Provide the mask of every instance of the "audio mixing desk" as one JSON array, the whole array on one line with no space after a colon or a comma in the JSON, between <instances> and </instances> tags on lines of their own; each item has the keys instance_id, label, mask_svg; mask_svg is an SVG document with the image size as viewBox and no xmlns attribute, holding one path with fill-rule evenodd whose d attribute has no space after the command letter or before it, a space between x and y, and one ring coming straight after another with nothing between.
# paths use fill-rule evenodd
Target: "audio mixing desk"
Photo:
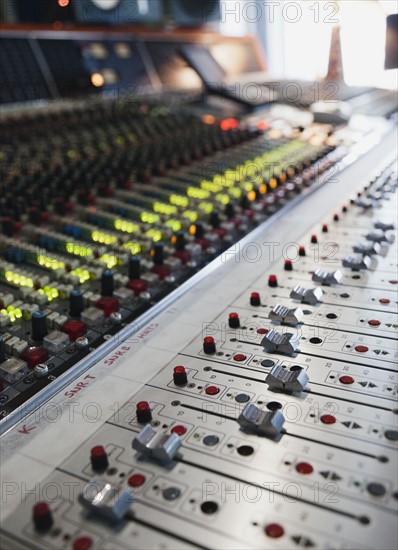
<instances>
[{"instance_id":1,"label":"audio mixing desk","mask_svg":"<svg viewBox=\"0 0 398 550\"><path fill-rule=\"evenodd\" d=\"M36 402L30 400L4 417L1 444L2 466L1 548L10 549L118 549L253 548L392 549L397 547L397 327L397 258L395 238L397 187L396 135L393 130L379 143L365 140L338 164L332 166L330 179L303 189L243 238L233 244L165 298L117 331L107 333L101 345L44 388ZM108 215L107 202L116 198L101 197L99 210Z\"/></svg>"}]
</instances>

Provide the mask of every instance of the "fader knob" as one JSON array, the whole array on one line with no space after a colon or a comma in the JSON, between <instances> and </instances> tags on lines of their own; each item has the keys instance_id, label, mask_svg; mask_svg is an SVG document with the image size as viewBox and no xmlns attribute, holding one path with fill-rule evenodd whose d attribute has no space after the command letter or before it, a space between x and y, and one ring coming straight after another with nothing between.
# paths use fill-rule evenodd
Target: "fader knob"
<instances>
[{"instance_id":1,"label":"fader knob","mask_svg":"<svg viewBox=\"0 0 398 550\"><path fill-rule=\"evenodd\" d=\"M97 477L89 482L84 488L82 493L79 496L79 502L87 509L94 514L103 517L112 522L117 522L123 519L130 507L133 501L133 496L129 489L124 488L118 484L109 482L110 481Z\"/></svg>"},{"instance_id":2,"label":"fader knob","mask_svg":"<svg viewBox=\"0 0 398 550\"><path fill-rule=\"evenodd\" d=\"M275 365L267 376L265 381L269 386L269 390L291 392L301 392L305 387L309 379L308 375L304 369L300 368L290 370L285 368L281 365Z\"/></svg>"},{"instance_id":3,"label":"fader knob","mask_svg":"<svg viewBox=\"0 0 398 550\"><path fill-rule=\"evenodd\" d=\"M275 331L269 331L264 337L261 342L261 344L268 353L278 353L293 356L298 349L299 342L298 338L291 333L279 333Z\"/></svg>"},{"instance_id":4,"label":"fader knob","mask_svg":"<svg viewBox=\"0 0 398 550\"><path fill-rule=\"evenodd\" d=\"M284 306L277 304L271 311L267 317L273 321L295 326L301 322L304 315L303 311L299 308L290 309Z\"/></svg>"},{"instance_id":5,"label":"fader knob","mask_svg":"<svg viewBox=\"0 0 398 550\"><path fill-rule=\"evenodd\" d=\"M173 380L175 385L180 386L184 386L188 383L188 379L185 367L183 366L176 366L173 371Z\"/></svg>"},{"instance_id":6,"label":"fader knob","mask_svg":"<svg viewBox=\"0 0 398 550\"><path fill-rule=\"evenodd\" d=\"M136 406L136 410L137 422L143 424L147 424L151 422L152 420L152 414L149 403L146 401L140 401L142 402L138 402Z\"/></svg>"},{"instance_id":7,"label":"fader knob","mask_svg":"<svg viewBox=\"0 0 398 550\"><path fill-rule=\"evenodd\" d=\"M333 272L329 272L323 271L320 267L312 274L312 279L314 282L318 282L326 286L335 285L339 284L343 276L341 272L337 270Z\"/></svg>"},{"instance_id":8,"label":"fader knob","mask_svg":"<svg viewBox=\"0 0 398 550\"><path fill-rule=\"evenodd\" d=\"M306 289L300 285L296 285L290 293L290 298L301 301L301 303L312 305L316 305L320 300L324 292L318 287L310 289Z\"/></svg>"},{"instance_id":9,"label":"fader knob","mask_svg":"<svg viewBox=\"0 0 398 550\"><path fill-rule=\"evenodd\" d=\"M368 243L359 243L353 246L353 251L356 253L363 254L361 255L367 256L376 255L380 253L381 248L379 244L375 242L370 242Z\"/></svg>"},{"instance_id":10,"label":"fader knob","mask_svg":"<svg viewBox=\"0 0 398 550\"><path fill-rule=\"evenodd\" d=\"M248 403L243 410L238 419L238 423L244 431L264 436L273 439L278 438L282 432L282 428L285 420L283 415L280 410L268 411L264 411L252 403Z\"/></svg>"},{"instance_id":11,"label":"fader knob","mask_svg":"<svg viewBox=\"0 0 398 550\"><path fill-rule=\"evenodd\" d=\"M84 301L82 292L79 290L72 290L69 296L69 313L71 317L80 317L80 315L84 308Z\"/></svg>"},{"instance_id":12,"label":"fader knob","mask_svg":"<svg viewBox=\"0 0 398 550\"><path fill-rule=\"evenodd\" d=\"M104 296L112 296L114 291L114 277L112 271L108 269L106 269L102 272L101 279L101 295Z\"/></svg>"},{"instance_id":13,"label":"fader knob","mask_svg":"<svg viewBox=\"0 0 398 550\"><path fill-rule=\"evenodd\" d=\"M95 471L103 471L108 467L109 463L107 453L103 446L97 445L91 449L90 459L92 468Z\"/></svg>"},{"instance_id":14,"label":"fader knob","mask_svg":"<svg viewBox=\"0 0 398 550\"><path fill-rule=\"evenodd\" d=\"M383 231L384 232L389 230L393 230L395 229L395 225L391 223L385 223L380 221L376 221L378 222L375 222L374 227Z\"/></svg>"},{"instance_id":15,"label":"fader knob","mask_svg":"<svg viewBox=\"0 0 398 550\"><path fill-rule=\"evenodd\" d=\"M368 256L356 255L350 255L352 256L347 256L343 259L342 263L344 267L357 271L365 269L369 269L371 265L371 260Z\"/></svg>"},{"instance_id":16,"label":"fader knob","mask_svg":"<svg viewBox=\"0 0 398 550\"><path fill-rule=\"evenodd\" d=\"M34 525L36 530L42 532L49 530L53 524L53 519L51 511L49 505L45 502L39 502L34 505L32 513L32 517Z\"/></svg>"},{"instance_id":17,"label":"fader knob","mask_svg":"<svg viewBox=\"0 0 398 550\"><path fill-rule=\"evenodd\" d=\"M44 337L47 333L46 316L44 312L39 310L33 312L32 317L32 329L31 336L34 341L42 341Z\"/></svg>"},{"instance_id":18,"label":"fader knob","mask_svg":"<svg viewBox=\"0 0 398 550\"><path fill-rule=\"evenodd\" d=\"M133 440L132 444L132 448L144 454L144 455L157 461L161 464L166 465L172 461L177 453L182 444L180 437L175 433L168 434L165 432L158 432L149 425L146 425L141 431Z\"/></svg>"}]
</instances>

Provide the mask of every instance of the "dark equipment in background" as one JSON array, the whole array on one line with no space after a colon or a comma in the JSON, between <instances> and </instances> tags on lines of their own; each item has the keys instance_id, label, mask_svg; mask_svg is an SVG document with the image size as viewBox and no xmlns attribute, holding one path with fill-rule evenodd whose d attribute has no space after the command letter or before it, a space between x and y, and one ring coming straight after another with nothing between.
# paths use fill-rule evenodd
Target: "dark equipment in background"
<instances>
[{"instance_id":1,"label":"dark equipment in background","mask_svg":"<svg viewBox=\"0 0 398 550\"><path fill-rule=\"evenodd\" d=\"M398 14L392 14L387 17L386 44L385 69L394 69L398 68Z\"/></svg>"}]
</instances>

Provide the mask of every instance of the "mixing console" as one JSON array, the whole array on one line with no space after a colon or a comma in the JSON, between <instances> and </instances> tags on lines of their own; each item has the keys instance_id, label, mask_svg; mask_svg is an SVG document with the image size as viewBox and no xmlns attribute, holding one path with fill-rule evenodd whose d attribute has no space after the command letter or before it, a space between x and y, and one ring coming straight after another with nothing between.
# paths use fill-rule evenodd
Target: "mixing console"
<instances>
[{"instance_id":1,"label":"mixing console","mask_svg":"<svg viewBox=\"0 0 398 550\"><path fill-rule=\"evenodd\" d=\"M396 517L398 496L397 463L397 254L396 249L397 161L392 154L397 136L392 131L377 145L373 135L347 150L323 127L277 131L275 125L193 116L193 111L149 102L116 103L31 118L32 132L25 135L26 120L5 123L7 177L1 205L10 213L2 220L2 361L0 368L4 387L2 453L2 548L104 549L249 548L396 549L397 545ZM33 152L38 161L33 173L24 165Z\"/></svg>"},{"instance_id":2,"label":"mixing console","mask_svg":"<svg viewBox=\"0 0 398 550\"><path fill-rule=\"evenodd\" d=\"M329 137L329 127L309 126L305 129L277 130L265 122L254 124L232 118L218 119L213 115L198 116L186 106L175 107L153 100L100 102L79 107L57 108L39 114L5 116L2 126L2 162L0 280L0 416L5 417L178 286L213 258L265 220L271 217L304 190L318 183L325 173L341 159L346 150Z\"/></svg>"}]
</instances>

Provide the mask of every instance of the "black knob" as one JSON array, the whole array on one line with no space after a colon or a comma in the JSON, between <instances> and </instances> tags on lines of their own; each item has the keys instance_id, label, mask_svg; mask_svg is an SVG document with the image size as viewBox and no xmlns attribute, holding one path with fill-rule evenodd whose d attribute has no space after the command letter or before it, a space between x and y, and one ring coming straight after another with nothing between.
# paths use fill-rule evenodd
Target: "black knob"
<instances>
[{"instance_id":1,"label":"black knob","mask_svg":"<svg viewBox=\"0 0 398 550\"><path fill-rule=\"evenodd\" d=\"M46 320L46 316L44 312L40 310L32 312L32 329L31 336L34 341L42 341L47 332Z\"/></svg>"},{"instance_id":2,"label":"black knob","mask_svg":"<svg viewBox=\"0 0 398 550\"><path fill-rule=\"evenodd\" d=\"M129 257L128 266L128 276L130 280L139 279L141 274L140 259L139 257L135 256L131 256Z\"/></svg>"},{"instance_id":3,"label":"black knob","mask_svg":"<svg viewBox=\"0 0 398 550\"><path fill-rule=\"evenodd\" d=\"M162 265L164 261L164 244L160 242L154 245L153 252L153 260L155 265Z\"/></svg>"},{"instance_id":4,"label":"black knob","mask_svg":"<svg viewBox=\"0 0 398 550\"><path fill-rule=\"evenodd\" d=\"M104 296L111 296L113 295L114 287L114 277L112 271L108 269L105 269L102 274L101 279L101 295Z\"/></svg>"},{"instance_id":5,"label":"black knob","mask_svg":"<svg viewBox=\"0 0 398 550\"><path fill-rule=\"evenodd\" d=\"M195 238L200 239L202 239L204 236L204 227L202 223L203 222L197 222L195 225Z\"/></svg>"},{"instance_id":6,"label":"black knob","mask_svg":"<svg viewBox=\"0 0 398 550\"><path fill-rule=\"evenodd\" d=\"M5 344L3 339L1 335L0 338L0 364L6 360L5 351Z\"/></svg>"},{"instance_id":7,"label":"black knob","mask_svg":"<svg viewBox=\"0 0 398 550\"><path fill-rule=\"evenodd\" d=\"M84 308L84 301L82 292L79 290L72 290L69 296L69 310L70 316L75 317L80 317L80 315Z\"/></svg>"},{"instance_id":8,"label":"black knob","mask_svg":"<svg viewBox=\"0 0 398 550\"><path fill-rule=\"evenodd\" d=\"M178 231L175 236L175 247L176 251L183 251L185 248L185 232L183 231Z\"/></svg>"}]
</instances>

